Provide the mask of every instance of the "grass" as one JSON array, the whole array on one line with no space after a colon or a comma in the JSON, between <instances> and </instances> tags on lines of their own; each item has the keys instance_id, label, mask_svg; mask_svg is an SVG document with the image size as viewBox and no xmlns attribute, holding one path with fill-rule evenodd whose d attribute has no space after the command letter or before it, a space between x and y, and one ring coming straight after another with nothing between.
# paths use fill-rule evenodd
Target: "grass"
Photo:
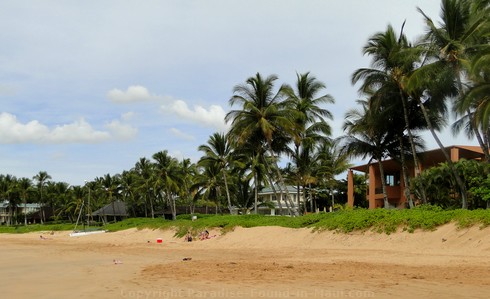
<instances>
[{"instance_id":1,"label":"grass","mask_svg":"<svg viewBox=\"0 0 490 299\"><path fill-rule=\"evenodd\" d=\"M490 226L490 210L443 210L439 207L429 206L422 206L414 209L394 210L377 209L373 210L360 209L339 211L332 213L309 214L299 217L248 215L205 215L197 214L197 221L192 221L192 215L179 215L176 221L171 221L160 218L153 219L147 218L131 218L115 223L108 224L102 227L109 231L117 231L131 228L146 229L176 229L176 236L184 236L189 229L195 233L205 229L218 228L225 232L229 231L238 226L243 227L276 226L295 228L311 228L315 230L331 230L344 233L356 231L372 231L389 234L401 229L409 232L413 232L418 229L427 230L433 230L441 225L452 222L459 227L468 227L476 225L483 227ZM1 226L0 233L21 233L39 231L50 231L73 230L74 224L47 224L43 225L36 225L9 227Z\"/></svg>"}]
</instances>

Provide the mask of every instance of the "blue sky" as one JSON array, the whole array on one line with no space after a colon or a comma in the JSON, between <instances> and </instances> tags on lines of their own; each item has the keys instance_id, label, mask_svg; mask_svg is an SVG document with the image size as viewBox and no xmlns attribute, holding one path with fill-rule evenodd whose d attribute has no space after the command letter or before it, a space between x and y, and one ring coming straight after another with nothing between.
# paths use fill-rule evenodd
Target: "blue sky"
<instances>
[{"instance_id":1,"label":"blue sky","mask_svg":"<svg viewBox=\"0 0 490 299\"><path fill-rule=\"evenodd\" d=\"M130 169L142 157L150 158L156 152L166 150L176 158L189 158L195 162L201 156L196 147L206 143L211 133L227 131L224 116L230 109L228 102L234 86L259 72L265 76L275 73L279 78L277 86L283 83L294 84L296 73L310 72L328 86L325 92L335 97L336 104L326 106L334 115L334 137L341 136L345 111L356 106L357 87L350 84L350 76L357 68L369 66L369 58L362 55L362 47L370 36L392 24L397 31L406 19L405 33L413 40L424 32L422 16L416 11L417 5L434 19L438 19L440 2L433 0L365 0L297 1L287 0L127 1L29 1L5 0L0 3L0 173L31 178L40 171L47 171L53 180L78 185L108 173L112 175ZM477 144L462 136L454 137L447 131L440 136L444 144ZM437 146L427 133L426 144L429 149Z\"/></svg>"}]
</instances>

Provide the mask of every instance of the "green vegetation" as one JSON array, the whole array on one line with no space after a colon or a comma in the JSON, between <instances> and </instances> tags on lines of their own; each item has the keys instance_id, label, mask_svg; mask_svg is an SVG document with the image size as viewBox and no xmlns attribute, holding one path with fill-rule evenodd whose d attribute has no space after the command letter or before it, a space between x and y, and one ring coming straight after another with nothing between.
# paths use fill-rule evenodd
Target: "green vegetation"
<instances>
[{"instance_id":1,"label":"green vegetation","mask_svg":"<svg viewBox=\"0 0 490 299\"><path fill-rule=\"evenodd\" d=\"M192 221L191 215L179 215L175 221L166 220L161 218L130 218L123 221L109 224L101 227L109 231L117 231L131 228L146 229L176 229L176 236L183 236L189 229L196 234L204 229L219 228L225 233L232 230L236 227L246 227L277 226L293 228L311 228L316 231L329 230L345 233L356 231L371 231L389 234L399 230L413 232L417 229L428 230L435 230L438 226L452 222L461 228L477 225L481 227L490 226L490 210L467 210L463 209L451 210L446 210L433 206L421 206L413 209L396 210L378 209L373 210L359 209L351 210L347 209L332 213L309 214L299 217L278 216L274 217L257 215L196 215L198 220ZM35 225L11 227L0 227L0 233L21 233L37 231L51 231L70 230L74 227L69 224L47 224L43 225Z\"/></svg>"}]
</instances>

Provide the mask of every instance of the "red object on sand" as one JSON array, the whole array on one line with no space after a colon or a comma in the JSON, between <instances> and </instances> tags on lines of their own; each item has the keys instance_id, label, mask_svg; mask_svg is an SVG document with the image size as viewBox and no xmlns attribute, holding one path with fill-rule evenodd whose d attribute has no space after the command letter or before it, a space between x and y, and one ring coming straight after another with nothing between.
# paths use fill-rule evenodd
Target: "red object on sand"
<instances>
[{"instance_id":1,"label":"red object on sand","mask_svg":"<svg viewBox=\"0 0 490 299\"><path fill-rule=\"evenodd\" d=\"M156 242L158 243L162 243L163 242L161 238L158 238Z\"/></svg>"}]
</instances>

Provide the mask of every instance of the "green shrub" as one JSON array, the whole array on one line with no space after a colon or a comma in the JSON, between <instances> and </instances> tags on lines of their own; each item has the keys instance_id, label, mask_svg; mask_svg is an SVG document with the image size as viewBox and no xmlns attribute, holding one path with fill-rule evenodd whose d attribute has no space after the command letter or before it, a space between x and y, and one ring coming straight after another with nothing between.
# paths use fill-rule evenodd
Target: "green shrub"
<instances>
[{"instance_id":1,"label":"green shrub","mask_svg":"<svg viewBox=\"0 0 490 299\"><path fill-rule=\"evenodd\" d=\"M192 222L192 215L179 215L176 221L167 220L163 218L131 218L115 223L106 224L103 228L110 231L117 231L131 228L146 229L174 229L179 237L184 236L190 229L195 235L206 229L219 229L225 233L237 227L243 227L276 226L294 228L300 228L307 227L316 230L331 230L346 233L357 231L372 231L389 234L400 230L412 232L418 229L427 230L432 230L443 224L453 222L459 227L467 227L477 225L485 227L490 225L490 210L445 210L436 206L423 205L412 209L396 210L376 209L372 210L362 209L346 209L330 213L310 214L298 217L253 215L210 215L196 214L197 220ZM37 231L73 230L74 224L38 224L25 226L0 227L0 232L7 233L21 233Z\"/></svg>"}]
</instances>

